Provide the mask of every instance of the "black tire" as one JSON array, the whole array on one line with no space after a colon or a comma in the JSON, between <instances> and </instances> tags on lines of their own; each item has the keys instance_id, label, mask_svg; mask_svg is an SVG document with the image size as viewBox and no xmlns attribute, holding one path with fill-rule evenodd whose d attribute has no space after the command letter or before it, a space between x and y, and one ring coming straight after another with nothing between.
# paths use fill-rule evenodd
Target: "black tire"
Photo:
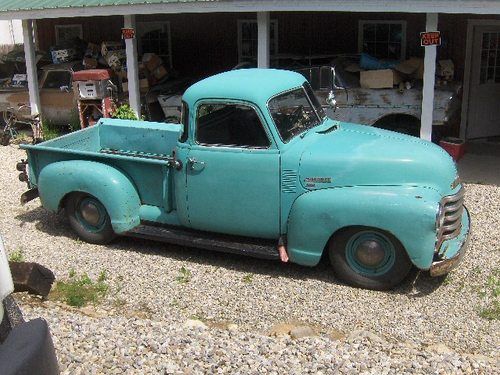
<instances>
[{"instance_id":1,"label":"black tire","mask_svg":"<svg viewBox=\"0 0 500 375\"><path fill-rule=\"evenodd\" d=\"M112 241L116 236L111 225L111 220L104 206L98 199L89 194L78 192L70 194L66 199L65 204L65 209L67 217L72 228L77 233L78 237L87 242L95 244L106 244ZM96 207L98 213L93 212L97 218L97 222L93 221L89 221L89 216L84 211L84 207Z\"/></svg>"},{"instance_id":2,"label":"black tire","mask_svg":"<svg viewBox=\"0 0 500 375\"><path fill-rule=\"evenodd\" d=\"M358 226L344 229L334 235L329 243L328 248L331 264L335 274L338 278L350 285L362 288L377 290L384 290L391 289L400 284L412 268L412 264L402 244L391 234L376 228ZM372 249L376 249L376 256L383 254L383 258L377 263L369 266L360 261L359 249L365 249L365 254L375 254ZM371 257L371 261L380 259Z\"/></svg>"}]
</instances>

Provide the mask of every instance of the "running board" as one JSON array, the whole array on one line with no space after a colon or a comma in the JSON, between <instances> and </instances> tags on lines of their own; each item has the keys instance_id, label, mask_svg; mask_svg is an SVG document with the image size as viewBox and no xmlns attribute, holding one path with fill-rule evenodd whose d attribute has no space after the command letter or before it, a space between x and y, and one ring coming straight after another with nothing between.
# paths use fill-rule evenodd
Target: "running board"
<instances>
[{"instance_id":1,"label":"running board","mask_svg":"<svg viewBox=\"0 0 500 375\"><path fill-rule=\"evenodd\" d=\"M184 246L217 251L229 253L240 254L257 258L265 259L280 260L276 245L277 241L253 239L242 237L223 235L178 228L168 227L164 227L142 224L125 234L128 236L163 242Z\"/></svg>"}]
</instances>

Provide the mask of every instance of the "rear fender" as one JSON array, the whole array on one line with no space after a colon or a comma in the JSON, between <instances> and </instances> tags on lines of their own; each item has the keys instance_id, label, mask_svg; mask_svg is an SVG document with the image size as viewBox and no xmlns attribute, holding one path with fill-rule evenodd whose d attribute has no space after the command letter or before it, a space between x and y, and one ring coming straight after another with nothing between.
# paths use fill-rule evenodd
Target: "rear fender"
<instances>
[{"instance_id":1,"label":"rear fender","mask_svg":"<svg viewBox=\"0 0 500 375\"><path fill-rule=\"evenodd\" d=\"M343 228L351 226L365 226L378 228L393 234L402 244L406 250L413 264L420 269L428 269L432 262L436 237L435 221L440 197L436 191L426 188L395 186L380 187L360 186L318 190L303 194L294 202L289 216L287 237L290 260L295 263L312 266L318 263L328 242L334 233Z\"/></svg>"},{"instance_id":2,"label":"rear fender","mask_svg":"<svg viewBox=\"0 0 500 375\"><path fill-rule=\"evenodd\" d=\"M90 161L74 160L52 163L44 167L40 172L38 182L38 188L41 201L44 207L49 210L55 212L59 210L66 195L72 192L83 192L94 196L104 205L110 217L113 229L117 233L123 233L140 224L139 210L141 203L136 188L130 179L121 171L106 164Z\"/></svg>"}]
</instances>

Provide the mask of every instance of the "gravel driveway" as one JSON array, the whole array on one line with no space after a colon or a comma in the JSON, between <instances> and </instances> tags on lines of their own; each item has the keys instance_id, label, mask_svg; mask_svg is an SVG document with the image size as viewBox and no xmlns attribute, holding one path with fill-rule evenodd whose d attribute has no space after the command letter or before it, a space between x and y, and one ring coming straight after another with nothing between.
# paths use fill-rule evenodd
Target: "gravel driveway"
<instances>
[{"instance_id":1,"label":"gravel driveway","mask_svg":"<svg viewBox=\"0 0 500 375\"><path fill-rule=\"evenodd\" d=\"M77 240L63 216L47 213L36 200L23 207L17 202L26 185L18 181L14 163L26 155L16 146L0 147L0 231L10 252L23 250L26 260L38 262L53 270L58 279L66 279L71 269L97 278L101 271L107 270L111 291L99 306L76 309L54 301L44 301L21 294L16 296L27 318L42 316L50 323L62 373L228 373L360 373L491 373L499 371L500 321L482 318L480 314L492 301L491 281L500 264L500 187L467 184L466 203L472 215L473 231L470 249L460 268L446 278L434 279L425 274L417 274L398 289L391 292L378 292L351 288L336 281L327 264L312 268L167 245L135 239L121 238L108 246L91 245ZM309 337L297 338L282 334L298 326L306 326L297 330ZM182 266L188 276L180 280Z\"/></svg>"}]
</instances>

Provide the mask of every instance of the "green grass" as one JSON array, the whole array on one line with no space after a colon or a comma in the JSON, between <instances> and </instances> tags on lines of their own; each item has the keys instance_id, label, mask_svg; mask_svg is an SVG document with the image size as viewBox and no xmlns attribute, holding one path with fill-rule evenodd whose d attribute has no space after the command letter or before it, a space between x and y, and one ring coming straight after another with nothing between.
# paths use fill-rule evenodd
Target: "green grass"
<instances>
[{"instance_id":1,"label":"green grass","mask_svg":"<svg viewBox=\"0 0 500 375\"><path fill-rule=\"evenodd\" d=\"M485 308L480 311L480 316L485 319L490 320L500 320L500 301L497 300L492 302L489 306Z\"/></svg>"},{"instance_id":2,"label":"green grass","mask_svg":"<svg viewBox=\"0 0 500 375\"><path fill-rule=\"evenodd\" d=\"M14 262L24 262L25 260L24 253L22 249L19 248L14 251L15 252L10 253L9 257L9 261Z\"/></svg>"},{"instance_id":3,"label":"green grass","mask_svg":"<svg viewBox=\"0 0 500 375\"><path fill-rule=\"evenodd\" d=\"M96 305L105 297L108 291L109 287L106 282L107 276L106 271L102 271L99 275L96 281L94 281L85 273L79 276L77 274L74 270L70 270L69 279L65 281L58 281L54 289L51 293L51 299L58 300L75 307L82 307L90 303Z\"/></svg>"},{"instance_id":4,"label":"green grass","mask_svg":"<svg viewBox=\"0 0 500 375\"><path fill-rule=\"evenodd\" d=\"M251 283L253 280L253 276L255 275L251 274L247 274L243 276L242 281L245 283Z\"/></svg>"},{"instance_id":5,"label":"green grass","mask_svg":"<svg viewBox=\"0 0 500 375\"><path fill-rule=\"evenodd\" d=\"M191 278L191 271L183 266L182 266L179 271L179 275L176 277L176 281L181 284L183 284L189 282Z\"/></svg>"},{"instance_id":6,"label":"green grass","mask_svg":"<svg viewBox=\"0 0 500 375\"><path fill-rule=\"evenodd\" d=\"M486 300L486 306L478 313L482 318L490 320L500 320L500 269L496 269L488 276L485 287L480 291L479 296Z\"/></svg>"}]
</instances>

